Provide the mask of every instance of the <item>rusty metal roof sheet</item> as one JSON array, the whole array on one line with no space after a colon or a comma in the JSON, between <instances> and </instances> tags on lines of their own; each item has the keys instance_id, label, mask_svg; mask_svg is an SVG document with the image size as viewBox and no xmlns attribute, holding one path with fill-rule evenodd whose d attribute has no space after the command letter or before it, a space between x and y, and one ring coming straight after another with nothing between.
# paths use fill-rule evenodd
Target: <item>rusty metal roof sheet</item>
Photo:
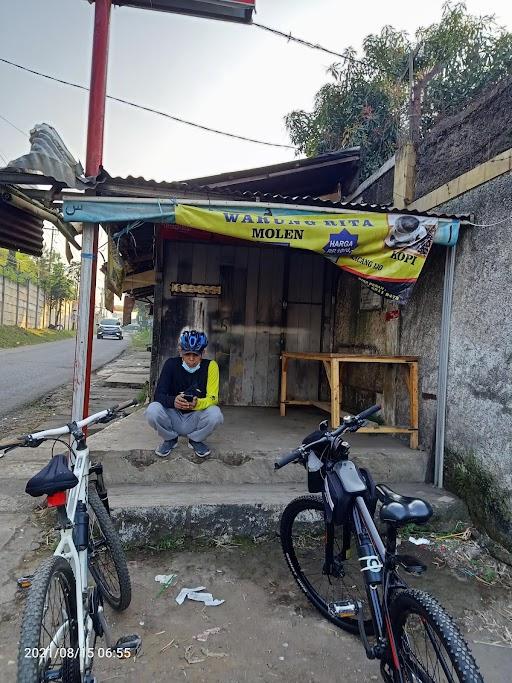
<instances>
[{"instance_id":1,"label":"rusty metal roof sheet","mask_svg":"<svg viewBox=\"0 0 512 683\"><path fill-rule=\"evenodd\" d=\"M41 256L43 249L43 220L19 208L13 206L2 199L0 193L0 246L18 251L34 256Z\"/></svg>"}]
</instances>

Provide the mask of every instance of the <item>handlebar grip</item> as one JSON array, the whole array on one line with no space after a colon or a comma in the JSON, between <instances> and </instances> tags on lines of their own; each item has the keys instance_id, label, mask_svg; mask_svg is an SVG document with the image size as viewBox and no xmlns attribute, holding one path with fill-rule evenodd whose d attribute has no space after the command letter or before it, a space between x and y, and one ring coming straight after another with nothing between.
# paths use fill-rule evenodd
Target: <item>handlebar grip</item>
<instances>
[{"instance_id":1,"label":"handlebar grip","mask_svg":"<svg viewBox=\"0 0 512 683\"><path fill-rule=\"evenodd\" d=\"M355 419L359 421L367 419L367 418L381 410L381 406L379 405L375 405L363 411L359 414L355 416Z\"/></svg>"},{"instance_id":2,"label":"handlebar grip","mask_svg":"<svg viewBox=\"0 0 512 683\"><path fill-rule=\"evenodd\" d=\"M277 470L285 466L291 462L298 459L302 454L300 449L296 449L290 453L276 460L273 467Z\"/></svg>"},{"instance_id":3,"label":"handlebar grip","mask_svg":"<svg viewBox=\"0 0 512 683\"><path fill-rule=\"evenodd\" d=\"M138 405L138 403L137 399L131 399L114 407L113 410L116 411L123 410L129 407L133 406Z\"/></svg>"}]
</instances>

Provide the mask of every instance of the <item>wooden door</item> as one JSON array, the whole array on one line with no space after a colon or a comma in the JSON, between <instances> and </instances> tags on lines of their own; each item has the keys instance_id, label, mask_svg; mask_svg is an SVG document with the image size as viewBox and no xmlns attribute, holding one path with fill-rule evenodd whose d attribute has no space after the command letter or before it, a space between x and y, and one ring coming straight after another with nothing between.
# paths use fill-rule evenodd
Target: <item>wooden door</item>
<instances>
[{"instance_id":1,"label":"wooden door","mask_svg":"<svg viewBox=\"0 0 512 683\"><path fill-rule=\"evenodd\" d=\"M162 316L160 347L160 366L167 357L174 354L181 329L194 327L205 331L209 339L207 357L215 358L219 365L221 381L220 394L222 404L272 406L278 404L280 349L285 249L176 242L167 242L165 247ZM221 291L216 295L202 296L189 296L171 293L173 283L219 286Z\"/></svg>"},{"instance_id":2,"label":"wooden door","mask_svg":"<svg viewBox=\"0 0 512 683\"><path fill-rule=\"evenodd\" d=\"M287 297L285 349L289 351L302 352L331 352L333 299L331 295L335 266L326 261L322 256L307 252L289 250L288 285ZM288 365L287 386L287 395L289 400L316 400L320 397L321 379L324 373L319 363L308 361L294 361Z\"/></svg>"}]
</instances>

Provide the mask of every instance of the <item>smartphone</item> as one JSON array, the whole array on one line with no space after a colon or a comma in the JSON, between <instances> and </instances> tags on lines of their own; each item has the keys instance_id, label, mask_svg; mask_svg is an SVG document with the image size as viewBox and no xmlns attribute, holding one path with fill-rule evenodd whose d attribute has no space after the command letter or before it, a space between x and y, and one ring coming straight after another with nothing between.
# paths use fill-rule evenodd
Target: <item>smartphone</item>
<instances>
[{"instance_id":1,"label":"smartphone","mask_svg":"<svg viewBox=\"0 0 512 683\"><path fill-rule=\"evenodd\" d=\"M194 398L195 398L193 395L189 394L183 394L182 397L187 401L190 403L193 402Z\"/></svg>"}]
</instances>

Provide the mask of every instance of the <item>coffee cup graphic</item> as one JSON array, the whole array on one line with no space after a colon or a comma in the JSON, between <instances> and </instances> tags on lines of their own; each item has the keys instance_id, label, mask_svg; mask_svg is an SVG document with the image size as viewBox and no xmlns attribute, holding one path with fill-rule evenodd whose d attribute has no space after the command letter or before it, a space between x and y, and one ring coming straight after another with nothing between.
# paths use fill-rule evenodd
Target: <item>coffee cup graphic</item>
<instances>
[{"instance_id":1,"label":"coffee cup graphic","mask_svg":"<svg viewBox=\"0 0 512 683\"><path fill-rule=\"evenodd\" d=\"M411 246L423 239L427 236L427 231L425 227L421 225L419 219L411 215L403 215L398 217L385 240L385 245L391 248L406 247Z\"/></svg>"}]
</instances>

